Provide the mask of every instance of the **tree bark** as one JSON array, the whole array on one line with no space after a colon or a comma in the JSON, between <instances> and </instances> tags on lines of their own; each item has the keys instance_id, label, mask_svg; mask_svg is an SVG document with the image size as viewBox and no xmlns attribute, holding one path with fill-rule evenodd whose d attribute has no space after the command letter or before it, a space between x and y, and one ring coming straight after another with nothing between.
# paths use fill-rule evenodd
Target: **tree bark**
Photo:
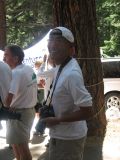
<instances>
[{"instance_id":1,"label":"tree bark","mask_svg":"<svg viewBox=\"0 0 120 160\"><path fill-rule=\"evenodd\" d=\"M89 135L98 136L102 136L105 134L106 122L105 112L104 105L104 95L103 78L101 61L100 56L100 51L99 47L97 30L96 17L96 7L95 0L53 0L53 5L54 25L57 26L65 26L70 29L71 29L74 35L75 39L75 41L76 57L81 67L83 74L86 86L93 98L93 107L92 107L94 115L92 119L88 123L88 133Z\"/></svg>"},{"instance_id":2,"label":"tree bark","mask_svg":"<svg viewBox=\"0 0 120 160\"><path fill-rule=\"evenodd\" d=\"M4 49L4 48L6 44L6 17L5 4L5 0L0 0L0 49Z\"/></svg>"}]
</instances>

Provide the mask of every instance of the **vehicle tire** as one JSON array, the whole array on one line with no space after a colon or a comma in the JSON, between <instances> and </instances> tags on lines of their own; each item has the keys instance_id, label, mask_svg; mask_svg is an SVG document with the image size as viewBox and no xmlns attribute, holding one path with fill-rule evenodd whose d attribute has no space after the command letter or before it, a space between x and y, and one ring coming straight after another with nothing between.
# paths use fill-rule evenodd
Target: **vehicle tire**
<instances>
[{"instance_id":1,"label":"vehicle tire","mask_svg":"<svg viewBox=\"0 0 120 160\"><path fill-rule=\"evenodd\" d=\"M105 97L105 108L106 110L111 108L115 108L119 109L120 112L120 93L116 92L110 92L112 93L108 93Z\"/></svg>"}]
</instances>

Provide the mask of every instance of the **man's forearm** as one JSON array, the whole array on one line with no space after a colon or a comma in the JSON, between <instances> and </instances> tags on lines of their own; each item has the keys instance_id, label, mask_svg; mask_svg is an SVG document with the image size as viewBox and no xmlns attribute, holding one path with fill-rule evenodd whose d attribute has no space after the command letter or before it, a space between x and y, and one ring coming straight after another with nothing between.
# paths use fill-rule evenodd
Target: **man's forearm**
<instances>
[{"instance_id":1,"label":"man's forearm","mask_svg":"<svg viewBox=\"0 0 120 160\"><path fill-rule=\"evenodd\" d=\"M62 116L58 118L59 122L71 122L83 120L87 120L91 118L92 116L92 107L80 107L80 110L74 112L64 116Z\"/></svg>"},{"instance_id":2,"label":"man's forearm","mask_svg":"<svg viewBox=\"0 0 120 160\"><path fill-rule=\"evenodd\" d=\"M13 94L12 93L8 93L8 94L5 101L5 106L9 107L11 103L13 98Z\"/></svg>"}]
</instances>

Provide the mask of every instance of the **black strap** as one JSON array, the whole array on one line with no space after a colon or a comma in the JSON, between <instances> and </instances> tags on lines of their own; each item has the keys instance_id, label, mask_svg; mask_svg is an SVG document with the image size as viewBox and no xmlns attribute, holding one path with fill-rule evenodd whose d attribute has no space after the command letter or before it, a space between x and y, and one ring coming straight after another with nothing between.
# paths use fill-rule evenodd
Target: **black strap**
<instances>
[{"instance_id":1,"label":"black strap","mask_svg":"<svg viewBox=\"0 0 120 160\"><path fill-rule=\"evenodd\" d=\"M53 81L52 82L48 91L46 99L43 103L45 105L47 102L48 98L50 94L50 90L52 89Z\"/></svg>"},{"instance_id":2,"label":"black strap","mask_svg":"<svg viewBox=\"0 0 120 160\"><path fill-rule=\"evenodd\" d=\"M62 70L65 66L65 65L73 58L69 57L64 61L64 63L60 65L62 66L60 66L58 71L57 74L54 85L54 88L53 85L53 80L50 86L50 89L48 92L47 97L44 103L43 104L45 105L47 101L50 94L50 90L52 89L53 86L53 90L50 98L49 107L50 105L52 100L53 94L54 93L57 82L62 71Z\"/></svg>"},{"instance_id":3,"label":"black strap","mask_svg":"<svg viewBox=\"0 0 120 160\"><path fill-rule=\"evenodd\" d=\"M0 96L0 105L1 103L0 108L4 106L2 100Z\"/></svg>"}]
</instances>

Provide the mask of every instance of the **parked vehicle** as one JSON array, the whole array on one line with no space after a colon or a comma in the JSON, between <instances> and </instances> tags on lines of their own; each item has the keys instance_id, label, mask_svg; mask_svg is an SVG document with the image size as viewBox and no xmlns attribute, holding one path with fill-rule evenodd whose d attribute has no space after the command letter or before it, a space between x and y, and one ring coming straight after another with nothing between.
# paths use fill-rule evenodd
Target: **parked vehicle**
<instances>
[{"instance_id":1,"label":"parked vehicle","mask_svg":"<svg viewBox=\"0 0 120 160\"><path fill-rule=\"evenodd\" d=\"M111 109L112 107L112 110L116 110L116 108L119 112L120 114L120 58L116 58L112 59L110 58L108 59L102 59L103 69L104 85L105 102L105 105L106 111Z\"/></svg>"}]
</instances>

